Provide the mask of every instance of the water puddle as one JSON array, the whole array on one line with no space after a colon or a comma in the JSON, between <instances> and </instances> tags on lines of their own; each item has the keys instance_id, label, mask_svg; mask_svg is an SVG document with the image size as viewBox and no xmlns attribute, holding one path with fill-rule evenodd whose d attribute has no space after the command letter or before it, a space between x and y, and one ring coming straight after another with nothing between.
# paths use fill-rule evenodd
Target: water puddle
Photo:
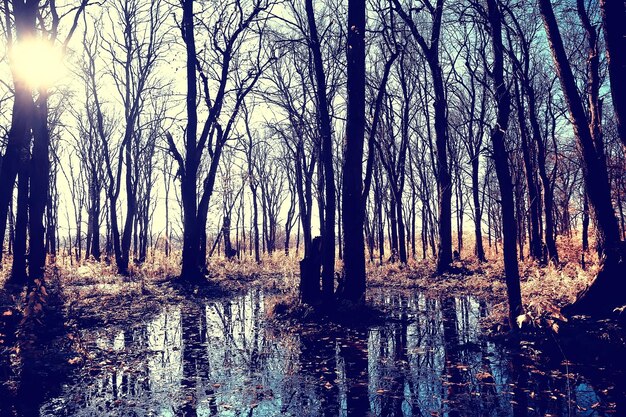
<instances>
[{"instance_id":1,"label":"water puddle","mask_svg":"<svg viewBox=\"0 0 626 417\"><path fill-rule=\"evenodd\" d=\"M361 330L347 329L337 325L307 326L296 332L275 329L265 321L265 295L257 289L244 295L194 306L188 304L169 306L131 332L107 328L85 332L86 350L95 358L63 383L59 392L41 404L40 414L47 416L366 416L604 416L624 412L620 390L597 376L593 381L586 378L586 369L558 358L550 363L536 360L533 345L512 352L481 337L479 321L489 307L473 297L428 298L420 294L373 290L370 295L374 302L392 313L386 324Z\"/></svg>"}]
</instances>

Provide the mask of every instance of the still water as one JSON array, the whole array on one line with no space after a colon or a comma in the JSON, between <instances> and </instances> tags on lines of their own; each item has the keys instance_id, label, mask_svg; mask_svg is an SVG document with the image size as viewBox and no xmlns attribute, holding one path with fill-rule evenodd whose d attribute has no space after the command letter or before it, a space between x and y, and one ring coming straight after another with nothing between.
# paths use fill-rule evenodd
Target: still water
<instances>
[{"instance_id":1,"label":"still water","mask_svg":"<svg viewBox=\"0 0 626 417\"><path fill-rule=\"evenodd\" d=\"M331 324L279 329L267 321L266 310L268 299L260 290L252 290L244 295L198 304L187 304L164 307L156 317L151 317L131 331L113 328L85 331L83 337L86 350L94 359L78 369L50 396L37 406L41 416L336 416L598 416L625 413L619 389L601 377L586 378L587 368L569 362L565 356L544 361L532 345L525 345L514 351L481 338L479 321L489 307L473 297L427 298L421 294L372 290L369 295L373 302L390 312L390 318L382 324L357 330Z\"/></svg>"}]
</instances>

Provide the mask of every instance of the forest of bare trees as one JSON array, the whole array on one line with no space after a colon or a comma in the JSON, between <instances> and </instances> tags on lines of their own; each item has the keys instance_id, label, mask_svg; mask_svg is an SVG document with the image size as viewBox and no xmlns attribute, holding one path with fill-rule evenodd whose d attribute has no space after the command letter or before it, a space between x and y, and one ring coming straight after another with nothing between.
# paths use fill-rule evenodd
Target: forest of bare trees
<instances>
[{"instance_id":1,"label":"forest of bare trees","mask_svg":"<svg viewBox=\"0 0 626 417\"><path fill-rule=\"evenodd\" d=\"M338 299L364 301L367 266L435 259L437 275L455 271L457 259L503 257L511 324L522 312L519 259L531 258L541 265L562 265L557 241L576 236L584 252L597 253L602 263L596 280L567 311L603 315L624 303L624 255L626 184L623 179L626 141L624 4L620 1L519 2L458 0L311 2L260 0L154 2L119 0L103 3L20 0L3 3L4 70L1 101L0 252L10 270L7 285L24 286L44 282L46 267L60 257L113 264L122 277L160 252L180 263L180 279L194 285L206 283L213 257L262 263L266 257L295 256L301 259L301 295L303 302L329 304ZM34 57L41 45L62 55L59 65ZM59 76L51 80L40 74L57 72ZM29 71L22 66L42 66L41 71Z\"/></svg>"},{"instance_id":2,"label":"forest of bare trees","mask_svg":"<svg viewBox=\"0 0 626 417\"><path fill-rule=\"evenodd\" d=\"M626 90L626 3L622 0L107 0L2 0L0 10L0 416L141 415L353 416L618 415L626 413Z\"/></svg>"}]
</instances>

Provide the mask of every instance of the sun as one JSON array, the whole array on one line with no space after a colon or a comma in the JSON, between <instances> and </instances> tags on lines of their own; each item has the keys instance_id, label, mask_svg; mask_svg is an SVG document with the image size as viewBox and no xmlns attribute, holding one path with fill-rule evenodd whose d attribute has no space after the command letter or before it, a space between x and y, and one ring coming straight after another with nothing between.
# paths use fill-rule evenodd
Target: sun
<instances>
[{"instance_id":1,"label":"sun","mask_svg":"<svg viewBox=\"0 0 626 417\"><path fill-rule=\"evenodd\" d=\"M58 82L64 76L65 68L63 61L63 53L60 47L55 46L52 42L38 38L30 38L17 41L12 47L10 54L11 64L15 76L25 83L30 87L34 89L51 87Z\"/></svg>"}]
</instances>

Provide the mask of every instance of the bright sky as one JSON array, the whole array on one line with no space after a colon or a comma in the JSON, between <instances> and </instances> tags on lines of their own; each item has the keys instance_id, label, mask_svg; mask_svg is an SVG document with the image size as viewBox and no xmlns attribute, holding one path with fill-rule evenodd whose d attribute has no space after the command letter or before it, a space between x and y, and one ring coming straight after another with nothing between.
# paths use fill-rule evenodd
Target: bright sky
<instances>
[{"instance_id":1,"label":"bright sky","mask_svg":"<svg viewBox=\"0 0 626 417\"><path fill-rule=\"evenodd\" d=\"M114 23L118 16L114 10L91 4L84 19L80 19L80 23L64 55L58 42L54 45L39 39L15 44L9 57L16 71L34 89L42 85L50 87L52 105L64 97L73 97L64 100L66 104L61 117L62 127L56 130L59 156L61 164L56 183L60 193L59 216L59 234L62 241L66 238L69 228L75 233L75 215L70 186L78 176L79 161L75 155L76 146L81 146L76 119L77 112L84 112L85 87L83 81L78 75L84 49L82 43L85 27L90 38L96 30L109 42L115 39L114 34L121 32L119 25ZM167 17L159 33L167 42L160 52L161 57L154 72L163 84L169 84L172 94L167 100L167 118L162 131L170 130L175 138L182 138L184 123L184 96L186 89L185 66L185 54L181 44L179 29L175 26L180 20L180 12L177 7L171 12L164 11L163 15ZM123 107L121 97L111 74L113 70L111 56L102 44L98 50L99 90L106 114L115 118L118 122L112 137L116 142L122 134ZM165 230L165 194L162 170L158 168L154 171L156 179L152 195L154 207L153 232L156 236ZM213 196L208 227L210 233L216 232L222 219L220 184L218 179ZM267 105L256 100L252 115L252 126L261 126L275 119L276 113ZM169 197L170 217L176 233L180 232L180 213L178 199L180 183L176 181L172 185ZM0 97L9 97L0 103L1 121L6 130L10 124L10 112L12 101L10 89L12 82L1 86ZM0 64L0 71L3 80L11 80L7 46L3 35L0 51L4 52L4 58ZM125 200L124 179L118 205L121 225L123 224L125 212ZM157 141L157 159L161 160L166 142L163 134ZM249 228L251 206L246 186L246 229ZM145 14L155 3L138 1L140 12ZM67 16L61 22L60 32L62 37L73 17ZM82 231L86 232L87 208L83 208L82 220L83 224ZM200 103L200 129L205 118L204 105ZM204 41L198 36L197 47L202 50ZM240 154L234 161L243 164ZM105 222L103 217L101 233L104 233ZM233 239L236 218L233 218ZM279 221L283 224L285 212ZM106 202L103 191L102 204Z\"/></svg>"}]
</instances>

